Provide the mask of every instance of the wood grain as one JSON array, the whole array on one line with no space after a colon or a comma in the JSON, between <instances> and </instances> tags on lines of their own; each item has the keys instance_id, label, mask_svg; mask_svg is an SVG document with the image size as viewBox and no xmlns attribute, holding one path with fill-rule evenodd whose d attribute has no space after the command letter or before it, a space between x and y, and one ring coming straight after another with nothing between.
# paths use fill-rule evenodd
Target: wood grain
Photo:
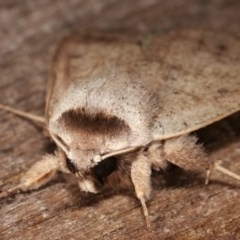
<instances>
[{"instance_id":1,"label":"wood grain","mask_svg":"<svg viewBox=\"0 0 240 240\"><path fill-rule=\"evenodd\" d=\"M240 38L240 2L236 0L198 0L166 1L162 0L140 1L94 0L90 1L78 0L60 1L40 0L36 1L26 0L21 1L9 0L0 2L0 71L1 75L0 88L0 102L43 116L45 92L48 68L53 51L61 38L74 30L81 29L124 29L124 31L151 32L157 31L161 33L173 28L190 27L198 27L228 32ZM72 178L60 174L54 181L39 190L20 194L0 202L0 239L134 239L149 239L149 234L146 230L142 210L132 191L115 189L96 195L82 194ZM200 174L185 172L175 167L162 175L155 173L153 177L154 185L153 198L148 204L154 231L158 239L240 239L240 183L213 172L211 184L204 186L204 176ZM44 133L40 128L27 121L1 111L0 116L1 127L0 132L0 188L5 189L15 185L22 174L47 151L51 151L52 147ZM197 133L209 152L212 160L223 160L223 164L234 171L240 173L240 115L236 114L226 120L211 126Z\"/></svg>"}]
</instances>

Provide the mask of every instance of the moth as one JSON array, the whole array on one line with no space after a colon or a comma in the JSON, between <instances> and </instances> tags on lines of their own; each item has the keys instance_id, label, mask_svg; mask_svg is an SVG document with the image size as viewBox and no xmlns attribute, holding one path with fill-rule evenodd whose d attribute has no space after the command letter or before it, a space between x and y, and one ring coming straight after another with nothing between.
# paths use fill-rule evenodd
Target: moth
<instances>
[{"instance_id":1,"label":"moth","mask_svg":"<svg viewBox=\"0 0 240 240\"><path fill-rule=\"evenodd\" d=\"M209 161L202 145L197 143L197 138L191 133L240 110L240 43L237 38L226 34L203 30L182 29L169 32L164 35L130 36L113 33L75 34L63 40L55 53L49 76L46 101L46 116L43 118L2 105L1 109L7 110L32 120L40 122L46 127L51 138L56 144L58 149L54 154L46 155L29 170L23 177L19 185L1 193L1 198L20 190L24 191L38 188L53 178L58 171L75 175L78 180L80 189L87 192L99 192L106 183L117 177L120 182L122 178L129 178L134 186L136 195L142 205L148 228L150 228L150 222L146 202L150 198L151 190L151 175L152 169L160 171L165 169L170 162L186 170L199 170L206 171L208 180L210 171L216 169L239 180L240 177L217 164Z\"/></svg>"}]
</instances>

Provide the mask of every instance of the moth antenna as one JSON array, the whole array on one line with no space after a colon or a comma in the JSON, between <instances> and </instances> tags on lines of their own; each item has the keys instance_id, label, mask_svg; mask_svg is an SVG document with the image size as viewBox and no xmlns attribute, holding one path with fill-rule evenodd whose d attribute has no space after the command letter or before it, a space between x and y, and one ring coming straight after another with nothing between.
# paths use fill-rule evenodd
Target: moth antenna
<instances>
[{"instance_id":1,"label":"moth antenna","mask_svg":"<svg viewBox=\"0 0 240 240\"><path fill-rule=\"evenodd\" d=\"M143 197L140 197L139 199L141 203L143 210L146 222L147 228L151 233L152 230L150 222L149 214L147 206L145 201Z\"/></svg>"},{"instance_id":2,"label":"moth antenna","mask_svg":"<svg viewBox=\"0 0 240 240\"><path fill-rule=\"evenodd\" d=\"M0 109L6 111L10 112L16 115L32 121L38 122L42 124L46 125L46 122L44 117L41 117L30 113L26 113L26 112L13 108L5 105L0 104Z\"/></svg>"},{"instance_id":3,"label":"moth antenna","mask_svg":"<svg viewBox=\"0 0 240 240\"><path fill-rule=\"evenodd\" d=\"M220 172L233 178L237 180L240 180L240 175L237 174L229 170L218 164L215 164L214 170L215 169Z\"/></svg>"},{"instance_id":4,"label":"moth antenna","mask_svg":"<svg viewBox=\"0 0 240 240\"><path fill-rule=\"evenodd\" d=\"M132 147L124 149L117 151L116 151L109 153L106 154L101 156L101 160L103 160L112 156L114 156L127 153L133 151L134 149L135 151L137 147ZM96 160L98 160L97 158Z\"/></svg>"}]
</instances>

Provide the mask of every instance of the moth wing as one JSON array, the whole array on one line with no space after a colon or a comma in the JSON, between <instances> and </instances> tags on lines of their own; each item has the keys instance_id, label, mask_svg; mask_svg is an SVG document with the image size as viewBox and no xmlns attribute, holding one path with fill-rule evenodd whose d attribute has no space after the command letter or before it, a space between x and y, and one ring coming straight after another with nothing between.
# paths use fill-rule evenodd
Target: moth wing
<instances>
[{"instance_id":1,"label":"moth wing","mask_svg":"<svg viewBox=\"0 0 240 240\"><path fill-rule=\"evenodd\" d=\"M59 45L54 55L51 66L50 65L48 80L46 96L46 101L45 114L48 122L52 114L54 106L61 100L61 97L69 84L68 71L69 52L72 51L72 50L74 46L74 42L69 44L69 38L65 38Z\"/></svg>"},{"instance_id":2,"label":"moth wing","mask_svg":"<svg viewBox=\"0 0 240 240\"><path fill-rule=\"evenodd\" d=\"M159 96L159 108L152 126L153 140L163 139L191 132L221 119L231 114L240 110L240 43L239 39L228 35L205 31L197 30L182 30L177 32L173 32L162 38L155 38L149 46L150 51L148 51L152 59L157 59L162 62L160 71L156 75L160 87Z\"/></svg>"},{"instance_id":3,"label":"moth wing","mask_svg":"<svg viewBox=\"0 0 240 240\"><path fill-rule=\"evenodd\" d=\"M48 122L53 113L54 109L62 99L67 89L74 83L77 85L78 83L83 84L84 80L90 81L93 78L99 75L103 75L102 70L104 68L104 64L108 65L114 58L118 58L120 51L122 56L125 54L132 56L134 60L139 57L135 53L131 54L131 48L136 42L136 38L113 32L109 33L107 32L95 31L89 33L84 31L82 32L74 33L64 39L59 45L55 53L49 73L48 83L46 97L46 106L45 111ZM104 74L107 79L109 74ZM133 51L137 50L138 46ZM114 53L116 48L116 55ZM107 45L111 45L111 48Z\"/></svg>"},{"instance_id":4,"label":"moth wing","mask_svg":"<svg viewBox=\"0 0 240 240\"><path fill-rule=\"evenodd\" d=\"M76 34L63 41L56 52L51 70L49 79L46 106L47 120L51 117L59 102L69 86L77 82L77 87L84 88L85 81L90 85L95 99L93 103L102 107L106 105L100 98L104 96L109 96L111 112L130 123L139 125L133 131L139 137L138 144L145 144L148 139L153 140L164 139L193 131L212 123L240 110L240 43L238 39L232 36L214 32L199 30L182 30L172 32L163 36L149 36L142 38L142 42L133 37L102 33L91 36ZM95 82L90 79L103 78L107 80L101 83L101 91L95 86ZM150 130L150 137L142 137L148 130ZM119 103L122 110L122 116L119 111ZM118 105L114 102L118 98ZM124 113L128 114L127 118Z\"/></svg>"}]
</instances>

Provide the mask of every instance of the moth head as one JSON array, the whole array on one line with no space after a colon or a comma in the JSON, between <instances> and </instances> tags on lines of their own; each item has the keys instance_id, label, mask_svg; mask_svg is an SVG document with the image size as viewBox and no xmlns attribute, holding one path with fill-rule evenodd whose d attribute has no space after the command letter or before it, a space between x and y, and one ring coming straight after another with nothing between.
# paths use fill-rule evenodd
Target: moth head
<instances>
[{"instance_id":1,"label":"moth head","mask_svg":"<svg viewBox=\"0 0 240 240\"><path fill-rule=\"evenodd\" d=\"M92 192L96 192L99 187L104 183L105 178L117 168L117 158L113 156L107 158L103 160L103 156L110 155L118 150L127 148L129 145L129 140L130 128L126 122L116 116L114 116L100 112L89 113L83 108L76 109L71 109L62 113L60 117L53 121L50 121L49 126L49 130L51 135L59 147L65 152L66 158L66 166L70 172L76 175L79 179L81 189Z\"/></svg>"}]
</instances>

